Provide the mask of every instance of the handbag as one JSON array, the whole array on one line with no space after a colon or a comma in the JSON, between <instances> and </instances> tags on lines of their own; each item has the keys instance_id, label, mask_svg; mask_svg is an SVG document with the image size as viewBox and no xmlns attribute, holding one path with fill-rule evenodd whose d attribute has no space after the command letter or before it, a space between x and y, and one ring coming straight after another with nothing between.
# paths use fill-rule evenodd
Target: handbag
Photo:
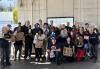
<instances>
[{"instance_id":1,"label":"handbag","mask_svg":"<svg viewBox=\"0 0 100 69\"><path fill-rule=\"evenodd\" d=\"M64 47L63 51L63 55L66 56L71 56L69 57L73 56L73 49L69 47Z\"/></svg>"},{"instance_id":2,"label":"handbag","mask_svg":"<svg viewBox=\"0 0 100 69\"><path fill-rule=\"evenodd\" d=\"M78 50L75 57L77 61L81 61L85 56L85 51L81 49L78 49Z\"/></svg>"}]
</instances>

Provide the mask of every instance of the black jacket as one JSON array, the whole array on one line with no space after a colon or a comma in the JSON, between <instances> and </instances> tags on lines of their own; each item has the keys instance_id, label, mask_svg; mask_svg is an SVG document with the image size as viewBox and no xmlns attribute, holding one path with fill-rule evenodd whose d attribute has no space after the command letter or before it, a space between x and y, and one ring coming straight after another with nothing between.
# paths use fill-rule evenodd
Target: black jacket
<instances>
[{"instance_id":1,"label":"black jacket","mask_svg":"<svg viewBox=\"0 0 100 69\"><path fill-rule=\"evenodd\" d=\"M33 39L37 32L38 33L40 31L44 31L40 28L34 28L32 31L33 37Z\"/></svg>"},{"instance_id":2,"label":"black jacket","mask_svg":"<svg viewBox=\"0 0 100 69\"><path fill-rule=\"evenodd\" d=\"M89 35L89 42L94 45L98 44L99 42L98 34L94 33L93 33Z\"/></svg>"},{"instance_id":3,"label":"black jacket","mask_svg":"<svg viewBox=\"0 0 100 69\"><path fill-rule=\"evenodd\" d=\"M24 24L22 27L22 32L24 32L24 35L27 35L29 30L28 27L27 28Z\"/></svg>"}]
</instances>

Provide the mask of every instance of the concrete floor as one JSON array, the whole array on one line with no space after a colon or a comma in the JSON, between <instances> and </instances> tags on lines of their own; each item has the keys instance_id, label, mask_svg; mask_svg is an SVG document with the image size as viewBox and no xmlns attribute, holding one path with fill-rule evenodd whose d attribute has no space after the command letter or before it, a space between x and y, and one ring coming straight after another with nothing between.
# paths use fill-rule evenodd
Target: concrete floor
<instances>
[{"instance_id":1,"label":"concrete floor","mask_svg":"<svg viewBox=\"0 0 100 69\"><path fill-rule=\"evenodd\" d=\"M22 62L15 61L17 62L12 61L12 65L8 67L3 68L0 66L1 69L100 69L100 62L99 61L95 63L90 61L88 62L78 62L68 63L64 63L60 65L59 66L54 63L50 64L38 64L30 63L30 61L20 61Z\"/></svg>"}]
</instances>

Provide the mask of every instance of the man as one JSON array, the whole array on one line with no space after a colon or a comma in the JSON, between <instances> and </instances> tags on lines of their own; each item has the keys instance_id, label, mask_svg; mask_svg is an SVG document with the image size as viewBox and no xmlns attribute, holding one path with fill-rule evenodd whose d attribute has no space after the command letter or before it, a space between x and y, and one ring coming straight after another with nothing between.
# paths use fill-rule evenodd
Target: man
<instances>
[{"instance_id":1,"label":"man","mask_svg":"<svg viewBox=\"0 0 100 69\"><path fill-rule=\"evenodd\" d=\"M7 66L11 65L10 60L10 50L11 52L10 43L11 45L10 41L11 43L12 31L9 29L11 29L11 25L9 23L8 25L2 28L2 30L3 38L1 43L2 43L1 47L2 45L2 49L1 54L2 52L1 63L3 65L7 65ZM5 62L5 60L6 60L6 61Z\"/></svg>"},{"instance_id":2,"label":"man","mask_svg":"<svg viewBox=\"0 0 100 69\"><path fill-rule=\"evenodd\" d=\"M32 49L33 40L33 36L31 26L31 24L28 28L28 33L26 39L27 42L26 45L27 48L25 52L25 57L26 59L29 55L30 60L31 59Z\"/></svg>"},{"instance_id":3,"label":"man","mask_svg":"<svg viewBox=\"0 0 100 69\"><path fill-rule=\"evenodd\" d=\"M29 20L28 22L27 20L24 25L22 27L22 32L24 32L25 37L28 33L28 28L30 24Z\"/></svg>"},{"instance_id":4,"label":"man","mask_svg":"<svg viewBox=\"0 0 100 69\"><path fill-rule=\"evenodd\" d=\"M2 56L2 49L3 45L2 47L3 42L2 44L3 40L3 36L1 31L0 34L0 59ZM2 63L1 62L1 64L2 64Z\"/></svg>"},{"instance_id":5,"label":"man","mask_svg":"<svg viewBox=\"0 0 100 69\"><path fill-rule=\"evenodd\" d=\"M90 31L89 37L89 41L91 45L91 60L93 58L96 62L98 58L98 48L99 40L99 36L98 38L99 34L98 29L94 28L95 29L91 28L93 29Z\"/></svg>"},{"instance_id":6,"label":"man","mask_svg":"<svg viewBox=\"0 0 100 69\"><path fill-rule=\"evenodd\" d=\"M26 21L25 25L22 26L22 32L24 32L25 40L25 54L24 59L26 60L27 59L28 51L28 34L30 22L28 21Z\"/></svg>"}]
</instances>

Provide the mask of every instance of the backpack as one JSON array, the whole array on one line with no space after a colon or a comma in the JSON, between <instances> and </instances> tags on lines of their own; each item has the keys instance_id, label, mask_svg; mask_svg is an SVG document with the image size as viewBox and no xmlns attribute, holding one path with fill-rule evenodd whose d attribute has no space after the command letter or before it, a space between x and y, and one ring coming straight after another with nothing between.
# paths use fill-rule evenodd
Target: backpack
<instances>
[{"instance_id":1,"label":"backpack","mask_svg":"<svg viewBox=\"0 0 100 69\"><path fill-rule=\"evenodd\" d=\"M77 61L81 61L84 57L85 55L85 51L81 49L78 49L78 50L75 57Z\"/></svg>"}]
</instances>

